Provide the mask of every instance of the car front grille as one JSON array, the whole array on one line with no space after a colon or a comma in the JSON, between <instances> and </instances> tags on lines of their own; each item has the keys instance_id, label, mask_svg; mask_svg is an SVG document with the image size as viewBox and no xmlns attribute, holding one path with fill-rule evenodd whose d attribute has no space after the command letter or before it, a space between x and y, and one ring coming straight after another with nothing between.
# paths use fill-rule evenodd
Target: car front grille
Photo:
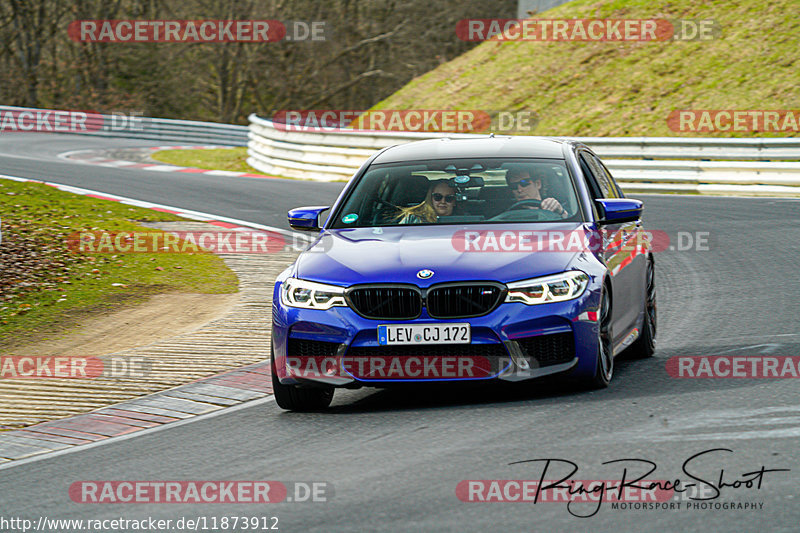
<instances>
[{"instance_id":1,"label":"car front grille","mask_svg":"<svg viewBox=\"0 0 800 533\"><path fill-rule=\"evenodd\" d=\"M429 315L434 318L444 319L476 317L487 314L496 308L505 293L504 286L498 283L485 282L481 283L458 283L436 286L428 289L423 302L424 291L412 286L392 285L376 285L352 288L347 292L350 305L357 313L366 318L399 320L404 319L413 319L419 317L424 303L427 308Z\"/></svg>"},{"instance_id":2,"label":"car front grille","mask_svg":"<svg viewBox=\"0 0 800 533\"><path fill-rule=\"evenodd\" d=\"M350 302L355 311L366 318L379 319L411 319L416 318L420 315L422 304L420 292L413 288L407 286L385 286L359 287L349 290L348 297Z\"/></svg>"},{"instance_id":3,"label":"car front grille","mask_svg":"<svg viewBox=\"0 0 800 533\"><path fill-rule=\"evenodd\" d=\"M498 304L504 289L498 284L453 284L455 285L433 287L428 292L426 300L427 309L430 316L436 318L453 318L482 316L492 311Z\"/></svg>"},{"instance_id":4,"label":"car front grille","mask_svg":"<svg viewBox=\"0 0 800 533\"><path fill-rule=\"evenodd\" d=\"M525 356L535 359L539 363L539 367L543 367L570 362L575 356L574 338L572 332L561 333L516 339L516 341L522 349Z\"/></svg>"},{"instance_id":5,"label":"car front grille","mask_svg":"<svg viewBox=\"0 0 800 533\"><path fill-rule=\"evenodd\" d=\"M335 356L340 345L336 343L312 340L289 338L288 343L288 355L294 357L331 357Z\"/></svg>"}]
</instances>

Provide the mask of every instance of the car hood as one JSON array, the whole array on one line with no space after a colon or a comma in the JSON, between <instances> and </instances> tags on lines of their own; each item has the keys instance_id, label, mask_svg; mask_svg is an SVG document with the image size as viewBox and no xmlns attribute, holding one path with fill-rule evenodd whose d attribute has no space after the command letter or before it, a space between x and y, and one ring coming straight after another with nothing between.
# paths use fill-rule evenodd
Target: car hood
<instances>
[{"instance_id":1,"label":"car hood","mask_svg":"<svg viewBox=\"0 0 800 533\"><path fill-rule=\"evenodd\" d=\"M423 287L446 281L487 280L507 282L560 272L574 267L573 262L577 255L586 256L586 251L537 251L533 252L503 251L465 251L453 237L464 231L492 231L498 235L505 231L524 231L589 232L585 224L558 223L519 224L460 226L411 226L325 230L297 260L293 275L304 279L344 286L360 283L378 283L383 282L410 283ZM433 270L433 275L428 279L420 279L416 274L423 269Z\"/></svg>"}]
</instances>

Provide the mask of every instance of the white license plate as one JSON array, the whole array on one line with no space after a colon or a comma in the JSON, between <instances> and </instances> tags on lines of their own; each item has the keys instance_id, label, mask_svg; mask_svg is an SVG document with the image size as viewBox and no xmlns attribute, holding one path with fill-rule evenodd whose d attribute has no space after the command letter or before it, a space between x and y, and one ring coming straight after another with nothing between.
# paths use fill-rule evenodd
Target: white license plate
<instances>
[{"instance_id":1,"label":"white license plate","mask_svg":"<svg viewBox=\"0 0 800 533\"><path fill-rule=\"evenodd\" d=\"M380 345L395 345L440 344L469 344L471 340L471 331L469 323L443 323L439 324L412 324L378 325L378 341Z\"/></svg>"}]
</instances>

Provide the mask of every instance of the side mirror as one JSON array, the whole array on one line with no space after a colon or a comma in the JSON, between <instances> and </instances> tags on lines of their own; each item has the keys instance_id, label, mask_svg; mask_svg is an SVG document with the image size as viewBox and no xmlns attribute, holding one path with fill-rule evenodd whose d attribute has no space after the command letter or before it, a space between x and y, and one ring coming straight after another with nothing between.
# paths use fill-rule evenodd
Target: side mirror
<instances>
[{"instance_id":1,"label":"side mirror","mask_svg":"<svg viewBox=\"0 0 800 533\"><path fill-rule=\"evenodd\" d=\"M622 199L597 199L595 201L600 211L601 219L597 222L600 224L609 224L633 221L641 218L643 211L643 203L638 200L624 198Z\"/></svg>"},{"instance_id":2,"label":"side mirror","mask_svg":"<svg viewBox=\"0 0 800 533\"><path fill-rule=\"evenodd\" d=\"M288 212L288 221L291 228L296 230L307 231L320 231L319 217L321 213L329 209L331 206L309 206L307 207L301 207L293 209Z\"/></svg>"}]
</instances>

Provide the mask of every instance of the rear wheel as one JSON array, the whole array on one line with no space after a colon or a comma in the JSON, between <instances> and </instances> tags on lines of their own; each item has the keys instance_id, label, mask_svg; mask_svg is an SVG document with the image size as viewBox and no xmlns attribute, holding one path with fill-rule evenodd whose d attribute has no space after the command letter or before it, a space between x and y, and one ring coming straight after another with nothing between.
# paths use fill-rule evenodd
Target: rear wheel
<instances>
[{"instance_id":1,"label":"rear wheel","mask_svg":"<svg viewBox=\"0 0 800 533\"><path fill-rule=\"evenodd\" d=\"M594 376L587 381L586 385L590 388L595 389L607 388L613 376L614 364L611 323L611 301L605 286L601 294L601 301L598 325L597 354L596 370Z\"/></svg>"},{"instance_id":2,"label":"rear wheel","mask_svg":"<svg viewBox=\"0 0 800 533\"><path fill-rule=\"evenodd\" d=\"M307 388L294 385L285 385L280 383L275 368L274 352L271 356L271 362L272 386L276 402L282 409L301 412L308 411L316 411L323 410L329 406L332 400L334 392L333 387L309 387Z\"/></svg>"},{"instance_id":3,"label":"rear wheel","mask_svg":"<svg viewBox=\"0 0 800 533\"><path fill-rule=\"evenodd\" d=\"M641 334L637 339L630 347L628 352L632 358L649 358L655 353L657 317L656 291L654 265L652 261L648 261L646 280L646 288L645 311Z\"/></svg>"}]
</instances>

